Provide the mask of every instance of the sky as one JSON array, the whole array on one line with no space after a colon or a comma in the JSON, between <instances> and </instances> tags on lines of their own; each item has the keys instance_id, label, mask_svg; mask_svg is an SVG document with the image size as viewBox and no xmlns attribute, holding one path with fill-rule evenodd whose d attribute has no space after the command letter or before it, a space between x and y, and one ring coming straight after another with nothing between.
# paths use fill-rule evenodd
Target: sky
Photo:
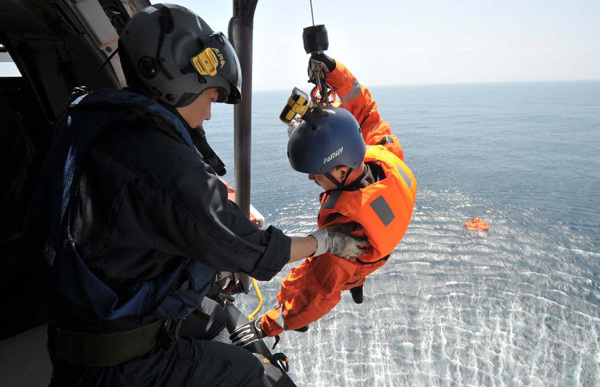
<instances>
[{"instance_id":1,"label":"sky","mask_svg":"<svg viewBox=\"0 0 600 387\"><path fill-rule=\"evenodd\" d=\"M325 24L329 34L329 55L347 65L362 83L368 86L424 84L568 80L600 79L600 0L453 0L410 0L313 0L315 24ZM309 0L259 0L255 16L253 90L286 90L296 86L306 88L306 71L308 56L303 50L302 29L312 24ZM225 32L232 10L232 1L178 0L178 4L188 7L205 19L213 29ZM0 63L0 74L14 72L7 63Z\"/></svg>"}]
</instances>

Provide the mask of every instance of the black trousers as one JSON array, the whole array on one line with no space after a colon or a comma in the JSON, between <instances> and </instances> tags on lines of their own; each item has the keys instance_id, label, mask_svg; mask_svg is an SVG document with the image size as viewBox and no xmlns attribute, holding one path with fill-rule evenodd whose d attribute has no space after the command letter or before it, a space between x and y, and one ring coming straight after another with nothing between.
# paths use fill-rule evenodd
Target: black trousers
<instances>
[{"instance_id":1,"label":"black trousers","mask_svg":"<svg viewBox=\"0 0 600 387\"><path fill-rule=\"evenodd\" d=\"M182 322L181 337L170 352L166 353L159 348L139 357L115 366L96 368L77 365L55 360L51 386L170 386L263 386L264 368L258 359L245 349L221 342L211 341L224 327L225 317L222 307L206 299L202 310L212 318L208 320L192 315Z\"/></svg>"}]
</instances>

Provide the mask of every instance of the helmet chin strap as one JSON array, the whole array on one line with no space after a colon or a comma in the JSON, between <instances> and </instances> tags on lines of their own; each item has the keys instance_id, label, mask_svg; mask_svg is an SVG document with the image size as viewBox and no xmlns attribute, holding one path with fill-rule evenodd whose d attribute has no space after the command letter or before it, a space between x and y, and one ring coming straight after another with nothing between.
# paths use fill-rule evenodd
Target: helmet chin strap
<instances>
[{"instance_id":1,"label":"helmet chin strap","mask_svg":"<svg viewBox=\"0 0 600 387\"><path fill-rule=\"evenodd\" d=\"M323 175L328 178L331 182L335 184L338 189L340 189L344 187L348 178L353 170L350 166L348 170L341 182L339 181L332 175L328 172L327 172Z\"/></svg>"}]
</instances>

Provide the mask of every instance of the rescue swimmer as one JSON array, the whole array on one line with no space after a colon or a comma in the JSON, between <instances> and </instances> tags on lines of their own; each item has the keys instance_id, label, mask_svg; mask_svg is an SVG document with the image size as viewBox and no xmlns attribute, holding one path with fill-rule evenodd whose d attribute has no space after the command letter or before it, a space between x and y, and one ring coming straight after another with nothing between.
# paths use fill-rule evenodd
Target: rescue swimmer
<instances>
[{"instance_id":1,"label":"rescue swimmer","mask_svg":"<svg viewBox=\"0 0 600 387\"><path fill-rule=\"evenodd\" d=\"M303 121L291 133L288 143L288 158L293 169L308 174L308 178L324 189L318 219L318 228L339 227L352 230L356 236L366 237L372 247L354 261L345 260L331 253L316 254L294 268L282 284L277 297L278 307L266 313L258 320L247 325L232 336L234 343L242 346L264 336L276 336L286 330L305 331L313 323L331 311L340 300L342 291L349 290L355 303L363 303L363 287L367 276L385 264L407 230L412 216L417 188L415 177L403 160L403 151L397 137L391 134L390 124L382 120L368 89L361 85L347 67L322 53L311 55L309 67L319 66L325 69L325 80L341 98L341 108L323 108L322 112L313 112L311 119Z\"/></svg>"},{"instance_id":2,"label":"rescue swimmer","mask_svg":"<svg viewBox=\"0 0 600 387\"><path fill-rule=\"evenodd\" d=\"M250 352L232 345L211 341L219 331L209 331L205 319L213 320L225 312L205 297L217 271L244 272L259 280L270 280L283 266L311 255L331 251L348 258L357 258L364 240L321 229L309 236L290 238L274 227L260 231L228 197L226 188L195 146L201 142L200 126L211 118L212 102L235 104L241 100L241 72L235 51L223 34L213 31L205 21L186 8L170 4L154 4L135 14L119 38L119 57L129 88L121 90L96 90L76 100L56 124L53 145L44 164L30 216L49 234L46 258L51 267L52 320L48 331L50 356L54 366L52 385L85 386L155 385L263 385L263 366Z\"/></svg>"}]
</instances>

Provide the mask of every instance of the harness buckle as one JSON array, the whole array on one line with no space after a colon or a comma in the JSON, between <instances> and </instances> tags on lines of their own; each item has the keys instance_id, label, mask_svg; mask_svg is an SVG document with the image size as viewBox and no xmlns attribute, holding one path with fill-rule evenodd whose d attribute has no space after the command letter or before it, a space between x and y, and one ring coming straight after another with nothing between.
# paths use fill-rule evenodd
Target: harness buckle
<instances>
[{"instance_id":1,"label":"harness buckle","mask_svg":"<svg viewBox=\"0 0 600 387\"><path fill-rule=\"evenodd\" d=\"M158 343L165 353L169 353L179 339L179 335L182 319L168 319L162 325L158 335Z\"/></svg>"}]
</instances>

